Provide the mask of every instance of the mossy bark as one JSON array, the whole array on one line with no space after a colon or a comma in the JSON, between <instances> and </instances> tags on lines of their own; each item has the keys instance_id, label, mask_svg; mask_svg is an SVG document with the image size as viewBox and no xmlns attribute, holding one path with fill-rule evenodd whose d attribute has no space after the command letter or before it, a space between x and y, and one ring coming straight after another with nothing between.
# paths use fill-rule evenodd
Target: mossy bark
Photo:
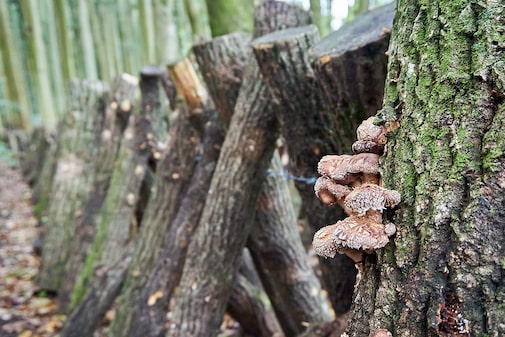
<instances>
[{"instance_id":1,"label":"mossy bark","mask_svg":"<svg viewBox=\"0 0 505 337\"><path fill-rule=\"evenodd\" d=\"M474 2L470 1L399 1L390 48L390 57L384 106L378 117L379 121L398 119L399 127L389 138L382 164L384 186L400 191L403 199L397 211L386 216L397 225L397 234L390 244L376 254L367 257L363 276L354 303L349 334L353 336L368 336L374 329L387 328L396 336L503 336L505 332L505 280L504 276L505 194L505 138L503 132L505 117L504 94L505 90L504 51L505 4L499 1Z\"/></svg>"}]
</instances>

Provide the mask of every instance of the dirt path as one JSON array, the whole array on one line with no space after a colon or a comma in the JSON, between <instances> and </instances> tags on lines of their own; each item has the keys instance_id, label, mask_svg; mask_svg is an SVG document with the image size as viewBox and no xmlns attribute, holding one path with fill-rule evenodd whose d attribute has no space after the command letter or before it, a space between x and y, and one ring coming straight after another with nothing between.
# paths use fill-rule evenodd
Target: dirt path
<instances>
[{"instance_id":1,"label":"dirt path","mask_svg":"<svg viewBox=\"0 0 505 337\"><path fill-rule=\"evenodd\" d=\"M62 315L55 315L56 301L42 294L38 294L34 281L37 273L40 261L39 257L34 254L33 243L38 237L37 219L33 215L33 208L31 204L31 193L29 188L23 180L18 170L9 167L4 163L0 161L0 336L5 337L45 337L54 336L59 329L64 318Z\"/></svg>"}]
</instances>

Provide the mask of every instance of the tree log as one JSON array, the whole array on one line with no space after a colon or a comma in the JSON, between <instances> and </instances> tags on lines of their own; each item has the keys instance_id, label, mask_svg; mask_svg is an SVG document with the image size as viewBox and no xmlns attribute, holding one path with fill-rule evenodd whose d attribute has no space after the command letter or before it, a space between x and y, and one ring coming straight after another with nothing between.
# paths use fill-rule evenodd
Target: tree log
<instances>
[{"instance_id":1,"label":"tree log","mask_svg":"<svg viewBox=\"0 0 505 337\"><path fill-rule=\"evenodd\" d=\"M152 153L156 151L155 137L152 125L152 108L157 103L149 101L150 96L145 93L153 87L146 78L154 77L151 73L146 74L142 73L141 90L144 95L140 115L130 115L128 126L124 133L124 137L115 163L115 167L101 213L101 218L90 250L83 269L79 276L78 281L72 293L71 300L73 305L79 304L83 299L88 286L93 284L94 274L101 270L106 270L119 263L123 256L125 251L132 239L140 219L136 219L136 211L141 185L147 170L147 162ZM157 74L154 80L158 80Z\"/></svg>"},{"instance_id":2,"label":"tree log","mask_svg":"<svg viewBox=\"0 0 505 337\"><path fill-rule=\"evenodd\" d=\"M117 265L113 266L108 270L97 276L96 281L88 291L85 298L82 302L72 313L65 322L61 335L63 337L79 337L92 336L109 308L121 290L131 258L131 244L125 252L125 255Z\"/></svg>"},{"instance_id":3,"label":"tree log","mask_svg":"<svg viewBox=\"0 0 505 337\"><path fill-rule=\"evenodd\" d=\"M307 254L301 240L297 225L297 220L293 208L288 187L283 176L274 176L284 171L278 155L275 154L271 163L272 176L267 177L257 204L256 221L249 238L248 245L262 282L286 336L294 336L304 331L308 324L331 320L330 312L322 292L321 285L313 270L308 263Z\"/></svg>"},{"instance_id":4,"label":"tree log","mask_svg":"<svg viewBox=\"0 0 505 337\"><path fill-rule=\"evenodd\" d=\"M256 336L276 336L281 334L281 329L275 317L275 313L271 312L270 304L262 289L259 288L252 283L242 274L238 273L233 280L232 290L227 305L227 312L239 322L242 329L247 335Z\"/></svg>"},{"instance_id":5,"label":"tree log","mask_svg":"<svg viewBox=\"0 0 505 337\"><path fill-rule=\"evenodd\" d=\"M127 336L130 322L139 305L140 290L149 274L157 250L163 237L160 233L165 233L172 222L182 201L180 197L188 187L189 182L192 177L196 154L196 134L184 113L178 113L170 128L169 135L170 142L163 154L157 169L152 192L142 220L131 263L122 293L119 299L115 317L111 325L111 336Z\"/></svg>"},{"instance_id":6,"label":"tree log","mask_svg":"<svg viewBox=\"0 0 505 337\"><path fill-rule=\"evenodd\" d=\"M64 267L62 284L58 292L58 308L60 312L69 312L70 297L81 271L94 238L96 228L101 216L101 212L109 186L114 169L114 165L128 119L131 114L131 103L137 90L136 79L127 74L124 74L116 77L111 86L111 91L103 103L104 114L96 157L92 159L90 173L94 174L90 191L78 217L75 229L71 234L72 240L72 245Z\"/></svg>"},{"instance_id":7,"label":"tree log","mask_svg":"<svg viewBox=\"0 0 505 337\"><path fill-rule=\"evenodd\" d=\"M44 228L41 265L37 280L38 285L43 289L57 291L62 284L64 267L70 252L76 221L80 216L91 190L94 178L93 161L97 154L98 145L103 124L103 111L101 111L99 101L103 93L103 86L97 87L85 81L72 85L72 111L65 119L59 142L59 151L57 163L51 189L51 199L48 214L48 222Z\"/></svg>"},{"instance_id":8,"label":"tree log","mask_svg":"<svg viewBox=\"0 0 505 337\"><path fill-rule=\"evenodd\" d=\"M338 142L340 151L335 153L351 153L351 145L356 140L355 132L361 121L374 114L381 107L386 73L388 44L395 10L395 4L391 3L358 16L350 22L321 40L315 44L311 52L316 59L313 63L315 76L329 105L330 111L338 123L338 128L334 129L334 139Z\"/></svg>"},{"instance_id":9,"label":"tree log","mask_svg":"<svg viewBox=\"0 0 505 337\"><path fill-rule=\"evenodd\" d=\"M335 131L339 126L334 114L330 113L311 66L308 51L319 38L316 26L308 26L279 31L254 40L252 45L263 75L263 79L271 94L274 102L279 106L277 110L289 156L289 172L296 177L309 178L317 176L317 163L322 156L340 151L341 145L335 135ZM320 258L323 281L336 314L342 314L349 310L356 272L352 262L347 257L338 255L335 259L328 260ZM313 184L300 180L294 183L301 195L303 208L308 215L308 223L314 232L342 217L342 210L326 207L314 196Z\"/></svg>"},{"instance_id":10,"label":"tree log","mask_svg":"<svg viewBox=\"0 0 505 337\"><path fill-rule=\"evenodd\" d=\"M230 293L229 289L236 271L238 259L252 225L252 216L264 175L275 146L275 132L276 122L270 107L265 105L268 97L264 86L259 82L260 76L257 65L252 58L248 64L228 133L213 177L199 225L189 246L188 256L177 292L174 297L171 316L167 336L205 336L216 333L222 319ZM258 13L265 14L265 17L256 17L257 22L280 22L274 19L268 21L264 18L276 18L275 6L268 7L260 6ZM286 13L305 13L290 6L291 10L281 12L283 17L295 18L292 23L301 24L297 15L285 16ZM278 2L266 2L271 5ZM291 22L282 22L288 26ZM258 28L255 33L261 33Z\"/></svg>"},{"instance_id":11,"label":"tree log","mask_svg":"<svg viewBox=\"0 0 505 337\"><path fill-rule=\"evenodd\" d=\"M204 205L206 195L216 164L225 133L224 125L218 120L217 115L206 98L207 94L200 95L198 99L190 96L194 92L202 94L203 89L187 62L170 68L179 91L187 94L186 104L195 114L203 117L199 124L201 128L199 133L203 134L202 155L197 164L193 178L174 221L167 226L159 254L149 263L145 261L141 264L143 272L137 272L136 280L137 287L136 296L132 293L123 295L129 297L128 304L123 309L120 305L117 317L113 323L112 333L116 336L124 336L128 333L132 336L146 334L156 336L164 333L166 314L173 289L179 281L186 254L188 244L198 222ZM229 38L225 37L216 39L208 43L201 44L196 58L202 53L206 55L213 55L213 67L223 70L217 73L205 71L206 79L213 75L221 76L221 80L212 82L215 85L226 86L229 90L234 86L238 88L241 79L230 76L226 76L227 64L239 65L241 61L235 59L245 47L245 42L241 45L239 41L244 38L242 34L235 34ZM119 319L125 310L130 312L129 317L126 321ZM240 47L240 51L234 48L231 58L225 51L232 47ZM152 303L150 299L153 294L163 294ZM210 91L223 92L218 88L211 87ZM238 75L242 74L235 69L231 74ZM154 246L151 239L150 247ZM212 50L221 51L216 53ZM213 49L208 51L204 49ZM156 233L161 231L152 231Z\"/></svg>"}]
</instances>

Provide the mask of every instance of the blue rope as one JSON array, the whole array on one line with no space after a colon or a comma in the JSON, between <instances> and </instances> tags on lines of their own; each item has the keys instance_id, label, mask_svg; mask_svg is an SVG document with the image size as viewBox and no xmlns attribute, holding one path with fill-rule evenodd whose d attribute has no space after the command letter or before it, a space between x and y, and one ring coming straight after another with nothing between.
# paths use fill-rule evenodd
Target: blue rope
<instances>
[{"instance_id":1,"label":"blue rope","mask_svg":"<svg viewBox=\"0 0 505 337\"><path fill-rule=\"evenodd\" d=\"M281 173L275 171L271 169L267 169L267 176L270 177L279 177L283 178L287 180L292 180L294 181L306 183L308 185L314 185L317 180L317 177L309 177L311 178L300 177L294 176L285 170L285 171Z\"/></svg>"}]
</instances>

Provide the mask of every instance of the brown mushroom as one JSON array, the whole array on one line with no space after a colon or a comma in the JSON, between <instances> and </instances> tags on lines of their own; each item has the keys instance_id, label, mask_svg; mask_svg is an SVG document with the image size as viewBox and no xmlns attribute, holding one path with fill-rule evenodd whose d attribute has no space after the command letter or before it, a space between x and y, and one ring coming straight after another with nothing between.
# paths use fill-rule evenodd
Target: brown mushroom
<instances>
[{"instance_id":1,"label":"brown mushroom","mask_svg":"<svg viewBox=\"0 0 505 337\"><path fill-rule=\"evenodd\" d=\"M343 203L344 199L352 190L347 186L338 184L333 180L325 176L323 176L318 178L315 184L314 189L317 196L324 204L328 205L332 205L338 203L342 208L346 208Z\"/></svg>"},{"instance_id":2,"label":"brown mushroom","mask_svg":"<svg viewBox=\"0 0 505 337\"><path fill-rule=\"evenodd\" d=\"M390 226L388 229L388 233L386 233L386 226L366 217L351 216L343 220L338 221L333 232L334 234L334 242L339 252L343 249L350 249L361 250L367 253L370 253L377 249L384 247L389 241L389 236L392 230Z\"/></svg>"},{"instance_id":3,"label":"brown mushroom","mask_svg":"<svg viewBox=\"0 0 505 337\"><path fill-rule=\"evenodd\" d=\"M373 116L363 121L357 129L357 140L352 146L353 152L358 153L371 153L382 154L385 145L387 141L386 132L385 128L381 125L374 125L374 116Z\"/></svg>"},{"instance_id":4,"label":"brown mushroom","mask_svg":"<svg viewBox=\"0 0 505 337\"><path fill-rule=\"evenodd\" d=\"M334 231L337 225L330 225L320 228L314 235L313 239L312 246L317 255L327 258L331 258L335 256L337 252L337 248L334 241Z\"/></svg>"},{"instance_id":5,"label":"brown mushroom","mask_svg":"<svg viewBox=\"0 0 505 337\"><path fill-rule=\"evenodd\" d=\"M364 184L358 187L357 187L345 197L344 206L352 212L362 216L369 210L379 211L382 212L385 208L396 206L401 200L400 194L394 190L390 190L374 184Z\"/></svg>"},{"instance_id":6,"label":"brown mushroom","mask_svg":"<svg viewBox=\"0 0 505 337\"><path fill-rule=\"evenodd\" d=\"M361 153L356 155L328 155L323 157L318 164L318 171L321 175L330 177L336 182L340 184L351 184L353 187L365 183L378 184L379 164L379 157L377 154L369 153Z\"/></svg>"}]
</instances>

